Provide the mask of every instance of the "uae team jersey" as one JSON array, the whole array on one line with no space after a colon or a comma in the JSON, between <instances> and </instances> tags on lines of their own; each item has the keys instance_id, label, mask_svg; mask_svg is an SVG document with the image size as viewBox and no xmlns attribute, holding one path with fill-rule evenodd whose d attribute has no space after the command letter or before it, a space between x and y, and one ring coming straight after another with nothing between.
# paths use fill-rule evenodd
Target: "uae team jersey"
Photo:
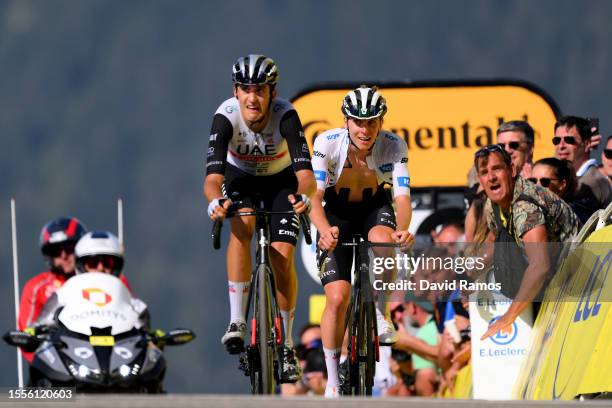
<instances>
[{"instance_id":1,"label":"uae team jersey","mask_svg":"<svg viewBox=\"0 0 612 408\"><path fill-rule=\"evenodd\" d=\"M407 145L403 140L394 134L386 131L380 131L377 137L371 152L366 158L367 166L376 172L378 184L387 183L393 186L394 197L410 194L410 178L408 168ZM336 184L339 179L345 163L350 141L347 129L338 128L329 130L317 136L314 142L314 149L312 157L312 164L318 189L323 190Z\"/></svg>"},{"instance_id":2,"label":"uae team jersey","mask_svg":"<svg viewBox=\"0 0 612 408\"><path fill-rule=\"evenodd\" d=\"M230 98L221 104L215 114L209 141L206 170L208 174L224 174L226 162L248 174L256 176L265 176L277 174L292 164L295 171L306 169L311 170L309 150L299 118L291 103L283 99L277 98L272 100L270 108L270 115L267 125L260 133L256 133L249 129L245 123L240 112L240 106L237 98Z\"/></svg>"}]
</instances>

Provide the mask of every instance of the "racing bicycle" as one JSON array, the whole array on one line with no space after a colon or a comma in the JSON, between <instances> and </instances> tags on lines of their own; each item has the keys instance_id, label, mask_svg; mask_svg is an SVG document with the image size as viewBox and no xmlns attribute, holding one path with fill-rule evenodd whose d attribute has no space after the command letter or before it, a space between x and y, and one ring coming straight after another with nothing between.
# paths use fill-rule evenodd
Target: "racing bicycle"
<instances>
[{"instance_id":1,"label":"racing bicycle","mask_svg":"<svg viewBox=\"0 0 612 408\"><path fill-rule=\"evenodd\" d=\"M269 253L270 243L270 215L283 215L294 216L294 211L269 211L263 208L262 200L254 211L239 212L238 208L245 202L237 201L231 204L226 219L235 216L255 216L256 246L256 265L252 274L245 316L246 322L252 312L247 338L248 342L246 348L242 347L239 368L250 378L252 394L275 394L282 367L281 348L284 342L283 334L284 328L276 295L276 280ZM300 214L300 223L307 243L311 244L310 221L306 215ZM215 221L212 234L214 248L219 250L222 221Z\"/></svg>"},{"instance_id":2,"label":"racing bicycle","mask_svg":"<svg viewBox=\"0 0 612 408\"><path fill-rule=\"evenodd\" d=\"M393 243L377 243L364 240L359 234L355 234L351 242L339 242L338 246L354 247L354 281L352 286L351 299L345 321L345 334L348 329L348 355L345 369L340 368L341 380L341 394L355 396L372 395L376 364L380 359L380 347L373 289L370 278L368 248L377 247L398 248L401 244ZM317 266L320 271L327 260L328 250L322 250L317 259Z\"/></svg>"}]
</instances>

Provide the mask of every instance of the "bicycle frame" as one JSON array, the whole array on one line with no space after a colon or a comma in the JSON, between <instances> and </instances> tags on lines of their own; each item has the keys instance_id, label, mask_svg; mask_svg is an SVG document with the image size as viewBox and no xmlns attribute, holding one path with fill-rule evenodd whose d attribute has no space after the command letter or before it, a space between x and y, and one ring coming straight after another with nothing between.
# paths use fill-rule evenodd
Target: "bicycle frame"
<instances>
[{"instance_id":1,"label":"bicycle frame","mask_svg":"<svg viewBox=\"0 0 612 408\"><path fill-rule=\"evenodd\" d=\"M360 235L353 235L353 242L345 242L338 245L355 247L355 279L352 286L351 297L344 324L345 332L348 330L349 339L348 378L343 387L344 394L351 395L371 395L372 391L375 373L375 365L380 359L380 347L373 290L371 285L368 262L369 258L367 251L369 246L382 247L396 247L400 245L393 243L374 243L363 240ZM327 255L327 251L323 251L318 260L324 259Z\"/></svg>"},{"instance_id":2,"label":"bicycle frame","mask_svg":"<svg viewBox=\"0 0 612 408\"><path fill-rule=\"evenodd\" d=\"M235 211L227 216L255 216L256 254L256 264L251 276L251 283L247 299L247 306L244 317L247 322L253 306L248 344L240 358L240 367L251 380L251 390L253 394L274 394L280 378L279 372L281 368L279 348L283 343L284 328L276 296L276 277L270 259L270 215L294 215L294 211L268 211L263 208L263 201L259 207L252 211ZM213 242L215 249L220 247L220 235L221 223L215 222L213 229ZM309 224L306 216L302 215L301 223L305 236L310 237Z\"/></svg>"}]
</instances>

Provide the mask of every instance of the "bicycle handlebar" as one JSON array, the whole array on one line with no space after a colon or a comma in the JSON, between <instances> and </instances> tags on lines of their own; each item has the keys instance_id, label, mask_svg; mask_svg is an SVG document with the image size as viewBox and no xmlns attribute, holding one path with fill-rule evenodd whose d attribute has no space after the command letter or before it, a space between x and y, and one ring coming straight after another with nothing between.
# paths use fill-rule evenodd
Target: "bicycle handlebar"
<instances>
[{"instance_id":1,"label":"bicycle handlebar","mask_svg":"<svg viewBox=\"0 0 612 408\"><path fill-rule=\"evenodd\" d=\"M268 215L284 215L295 214L295 211L269 211L261 209L256 209L255 211L245 212L239 212L237 208L241 201L233 202L225 218L230 218L236 216L255 216L261 213ZM312 241L309 217L305 214L299 214L299 218L305 241L308 245L312 245ZM215 220L213 225L212 232L213 248L216 250L220 249L220 243L221 231L223 224L223 220ZM219 200L219 205L222 207L226 199ZM296 194L297 201L302 200L300 196Z\"/></svg>"},{"instance_id":2,"label":"bicycle handlebar","mask_svg":"<svg viewBox=\"0 0 612 408\"><path fill-rule=\"evenodd\" d=\"M377 242L363 241L361 242L344 242L338 243L339 246L350 247L356 247L363 244L364 245L372 247L377 247L400 248L404 244L383 242ZM329 250L322 250L317 257L316 261L317 263L317 269L320 270L322 266L323 262L326 258L328 256Z\"/></svg>"}]
</instances>

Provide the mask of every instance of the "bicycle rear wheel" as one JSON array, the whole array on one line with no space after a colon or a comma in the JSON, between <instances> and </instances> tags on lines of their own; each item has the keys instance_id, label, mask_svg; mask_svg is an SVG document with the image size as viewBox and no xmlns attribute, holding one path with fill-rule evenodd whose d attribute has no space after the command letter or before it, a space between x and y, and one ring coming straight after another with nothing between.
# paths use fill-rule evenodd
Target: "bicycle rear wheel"
<instances>
[{"instance_id":1,"label":"bicycle rear wheel","mask_svg":"<svg viewBox=\"0 0 612 408\"><path fill-rule=\"evenodd\" d=\"M273 330L271 289L270 278L272 275L269 267L262 265L258 268L258 308L257 331L259 356L261 371L261 394L275 394L275 371L274 364L273 339L272 330Z\"/></svg>"},{"instance_id":2,"label":"bicycle rear wheel","mask_svg":"<svg viewBox=\"0 0 612 408\"><path fill-rule=\"evenodd\" d=\"M348 364L348 387L345 387L350 395L372 395L373 382L375 373L376 355L375 331L376 317L373 302L365 302L361 291L357 290L355 296L350 312L351 315L349 325L350 334Z\"/></svg>"}]
</instances>

